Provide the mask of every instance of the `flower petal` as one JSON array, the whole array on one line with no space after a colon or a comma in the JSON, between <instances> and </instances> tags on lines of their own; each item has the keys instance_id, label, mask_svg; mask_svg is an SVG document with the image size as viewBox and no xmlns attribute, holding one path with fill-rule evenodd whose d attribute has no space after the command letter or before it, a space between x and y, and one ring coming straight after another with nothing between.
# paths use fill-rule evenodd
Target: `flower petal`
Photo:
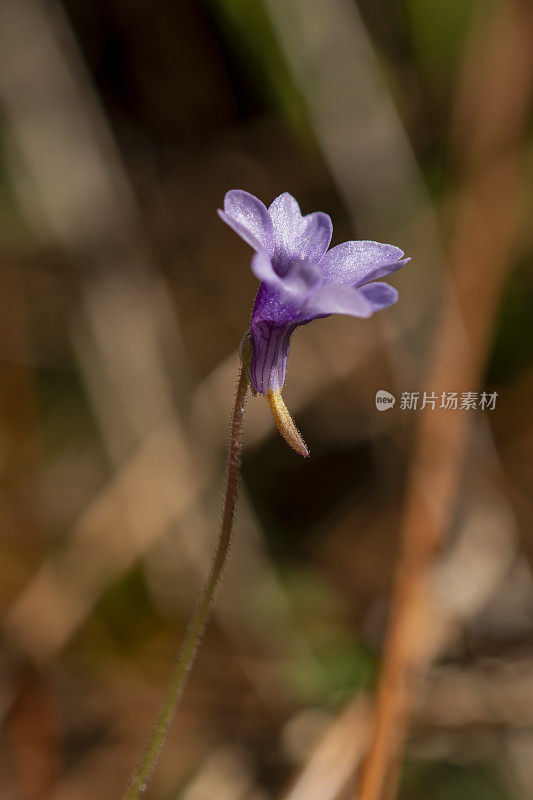
<instances>
[{"instance_id":1,"label":"flower petal","mask_svg":"<svg viewBox=\"0 0 533 800\"><path fill-rule=\"evenodd\" d=\"M374 282L360 287L358 291L362 293L367 301L371 304L373 312L387 307L398 301L398 291L394 288L386 283L378 282Z\"/></svg>"},{"instance_id":2,"label":"flower petal","mask_svg":"<svg viewBox=\"0 0 533 800\"><path fill-rule=\"evenodd\" d=\"M323 212L314 212L303 217L303 229L299 243L299 253L300 257L318 263L322 258L330 244L332 236L333 225L330 216Z\"/></svg>"},{"instance_id":3,"label":"flower petal","mask_svg":"<svg viewBox=\"0 0 533 800\"><path fill-rule=\"evenodd\" d=\"M253 248L257 251L264 251L272 256L274 248L274 237L272 220L264 204L256 197L243 190L231 190L226 193L224 200L224 210L218 210L219 216L227 224Z\"/></svg>"},{"instance_id":4,"label":"flower petal","mask_svg":"<svg viewBox=\"0 0 533 800\"><path fill-rule=\"evenodd\" d=\"M324 257L321 263L323 274L324 282L330 284L345 284L353 286L359 286L394 272L410 260L409 258L402 259L404 252L396 246L370 241L347 241L331 249Z\"/></svg>"},{"instance_id":5,"label":"flower petal","mask_svg":"<svg viewBox=\"0 0 533 800\"><path fill-rule=\"evenodd\" d=\"M305 314L311 317L318 317L336 313L365 318L371 316L374 310L371 304L360 290L346 285L336 285L330 284L321 287L312 293L303 310Z\"/></svg>"},{"instance_id":6,"label":"flower petal","mask_svg":"<svg viewBox=\"0 0 533 800\"><path fill-rule=\"evenodd\" d=\"M292 251L295 239L299 232L302 220L302 217L299 205L293 196L286 192L277 197L270 205L268 211L273 222L275 246L275 250L286 251Z\"/></svg>"},{"instance_id":7,"label":"flower petal","mask_svg":"<svg viewBox=\"0 0 533 800\"><path fill-rule=\"evenodd\" d=\"M321 281L321 271L315 264L304 261L294 265L287 277L281 278L274 269L270 258L263 252L258 252L252 257L251 268L255 276L263 283L275 288L281 300L287 300L298 306L304 303L308 293L316 287Z\"/></svg>"},{"instance_id":8,"label":"flower petal","mask_svg":"<svg viewBox=\"0 0 533 800\"><path fill-rule=\"evenodd\" d=\"M269 208L269 212L274 226L274 241L275 245L273 261L274 267L280 275L284 276L295 262L303 260L318 263L326 251L331 240L332 230L332 223L330 217L322 212L316 212L303 217L297 202L289 193L284 193L273 201Z\"/></svg>"},{"instance_id":9,"label":"flower petal","mask_svg":"<svg viewBox=\"0 0 533 800\"><path fill-rule=\"evenodd\" d=\"M261 251L253 255L251 263L251 270L261 283L265 283L271 286L275 286L282 288L283 284L282 280L275 271L272 265L271 259L265 252Z\"/></svg>"},{"instance_id":10,"label":"flower petal","mask_svg":"<svg viewBox=\"0 0 533 800\"><path fill-rule=\"evenodd\" d=\"M320 268L316 264L306 261L302 261L295 264L290 271L281 281L284 288L296 296L299 296L304 301L307 294L322 282L322 277Z\"/></svg>"}]
</instances>

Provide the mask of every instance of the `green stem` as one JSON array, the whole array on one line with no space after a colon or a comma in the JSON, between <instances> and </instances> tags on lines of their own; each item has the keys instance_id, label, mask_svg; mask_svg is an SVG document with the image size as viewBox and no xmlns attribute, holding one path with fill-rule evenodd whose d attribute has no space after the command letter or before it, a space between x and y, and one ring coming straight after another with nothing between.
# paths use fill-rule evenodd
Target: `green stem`
<instances>
[{"instance_id":1,"label":"green stem","mask_svg":"<svg viewBox=\"0 0 533 800\"><path fill-rule=\"evenodd\" d=\"M241 366L231 424L226 488L223 515L219 539L209 576L189 625L173 671L168 691L151 737L143 756L132 777L125 795L125 800L137 800L144 795L169 733L172 722L197 653L230 548L234 515L238 491L238 480L241 456L245 403L248 384L246 370Z\"/></svg>"}]
</instances>

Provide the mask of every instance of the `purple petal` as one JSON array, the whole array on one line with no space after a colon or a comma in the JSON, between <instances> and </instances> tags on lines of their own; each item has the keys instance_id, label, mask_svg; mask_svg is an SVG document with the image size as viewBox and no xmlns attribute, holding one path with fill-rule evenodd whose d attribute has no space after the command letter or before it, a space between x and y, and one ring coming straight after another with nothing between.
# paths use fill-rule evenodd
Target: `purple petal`
<instances>
[{"instance_id":1,"label":"purple petal","mask_svg":"<svg viewBox=\"0 0 533 800\"><path fill-rule=\"evenodd\" d=\"M372 311L377 311L387 307L398 301L398 291L387 283L375 282L361 287L357 290L363 294L365 298L372 306Z\"/></svg>"},{"instance_id":2,"label":"purple petal","mask_svg":"<svg viewBox=\"0 0 533 800\"><path fill-rule=\"evenodd\" d=\"M331 218L325 212L314 212L303 217L303 229L299 244L299 253L300 257L318 263L321 259L329 246L331 241L333 228Z\"/></svg>"},{"instance_id":3,"label":"purple petal","mask_svg":"<svg viewBox=\"0 0 533 800\"><path fill-rule=\"evenodd\" d=\"M284 193L275 199L268 209L274 226L274 241L275 245L273 262L275 268L281 276L285 275L295 261L303 260L318 263L326 251L331 240L332 230L332 223L330 217L322 212L316 212L302 217L298 202L288 193Z\"/></svg>"},{"instance_id":4,"label":"purple petal","mask_svg":"<svg viewBox=\"0 0 533 800\"><path fill-rule=\"evenodd\" d=\"M306 261L295 263L287 275L282 281L283 286L293 294L301 298L302 302L305 300L307 294L321 283L322 277L320 268L317 265Z\"/></svg>"},{"instance_id":5,"label":"purple petal","mask_svg":"<svg viewBox=\"0 0 533 800\"><path fill-rule=\"evenodd\" d=\"M346 285L336 285L331 284L321 287L312 293L304 309L305 313L313 317L323 316L336 313L365 318L371 316L374 310L371 303L360 290Z\"/></svg>"},{"instance_id":6,"label":"purple petal","mask_svg":"<svg viewBox=\"0 0 533 800\"><path fill-rule=\"evenodd\" d=\"M284 239L290 242L291 236L291 232L300 225L302 218L301 211L298 203L293 196L286 192L278 196L270 205L268 210L280 241Z\"/></svg>"},{"instance_id":7,"label":"purple petal","mask_svg":"<svg viewBox=\"0 0 533 800\"><path fill-rule=\"evenodd\" d=\"M263 252L258 252L252 257L251 268L253 273L261 282L275 288L281 300L285 299L293 304L299 305L303 304L309 292L321 282L321 271L319 267L309 262L297 262L286 277L281 278L274 269L270 258Z\"/></svg>"},{"instance_id":8,"label":"purple petal","mask_svg":"<svg viewBox=\"0 0 533 800\"><path fill-rule=\"evenodd\" d=\"M283 286L282 280L275 271L272 265L271 259L265 252L261 251L254 254L251 263L251 267L253 274L257 277L260 282L268 284L270 286L276 286L280 288Z\"/></svg>"},{"instance_id":9,"label":"purple petal","mask_svg":"<svg viewBox=\"0 0 533 800\"><path fill-rule=\"evenodd\" d=\"M325 283L332 284L345 284L353 286L359 286L394 272L406 263L409 259L402 259L404 254L402 250L394 246L371 241L347 241L331 249L324 257L321 263Z\"/></svg>"},{"instance_id":10,"label":"purple petal","mask_svg":"<svg viewBox=\"0 0 533 800\"><path fill-rule=\"evenodd\" d=\"M257 251L263 251L272 256L274 248L274 239L272 219L264 204L256 197L243 190L231 190L226 193L224 200L224 210L218 210L219 216L227 224L253 248Z\"/></svg>"}]
</instances>

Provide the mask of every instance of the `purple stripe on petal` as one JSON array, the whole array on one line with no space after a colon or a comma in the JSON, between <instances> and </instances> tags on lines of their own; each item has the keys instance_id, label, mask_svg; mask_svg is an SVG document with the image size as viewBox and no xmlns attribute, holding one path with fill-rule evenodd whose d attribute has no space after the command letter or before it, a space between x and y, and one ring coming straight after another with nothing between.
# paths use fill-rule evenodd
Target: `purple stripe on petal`
<instances>
[{"instance_id":1,"label":"purple stripe on petal","mask_svg":"<svg viewBox=\"0 0 533 800\"><path fill-rule=\"evenodd\" d=\"M274 248L274 237L272 220L268 211L262 202L254 196L242 190L231 190L226 193L224 200L224 211L218 211L220 217L240 236L257 251L263 251L272 256Z\"/></svg>"},{"instance_id":2,"label":"purple stripe on petal","mask_svg":"<svg viewBox=\"0 0 533 800\"><path fill-rule=\"evenodd\" d=\"M372 241L348 241L338 245L327 252L322 261L321 266L325 283L332 284L345 284L353 286L359 286L394 272L406 263L409 259L402 259L404 254L402 250L392 245L384 244Z\"/></svg>"},{"instance_id":3,"label":"purple stripe on petal","mask_svg":"<svg viewBox=\"0 0 533 800\"><path fill-rule=\"evenodd\" d=\"M250 365L250 378L256 391L266 396L270 390L279 391L283 386L285 378L287 361L290 343L290 337L296 326L296 322L281 326L269 321L263 320L251 324L252 354Z\"/></svg>"}]
</instances>

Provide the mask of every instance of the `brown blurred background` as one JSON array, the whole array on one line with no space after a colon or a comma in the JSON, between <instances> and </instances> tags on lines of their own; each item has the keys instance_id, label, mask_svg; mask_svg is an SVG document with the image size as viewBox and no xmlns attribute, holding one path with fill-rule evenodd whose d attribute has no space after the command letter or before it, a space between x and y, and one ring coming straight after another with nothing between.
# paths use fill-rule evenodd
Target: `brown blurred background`
<instances>
[{"instance_id":1,"label":"brown blurred background","mask_svg":"<svg viewBox=\"0 0 533 800\"><path fill-rule=\"evenodd\" d=\"M153 722L185 624L206 574L217 533L228 423L238 366L237 348L248 323L256 285L247 248L215 215L227 188L244 188L268 203L284 190L293 193L304 211L324 210L334 219L334 244L353 237L393 242L413 258L391 281L400 290L400 304L367 322L337 316L303 328L294 336L285 395L312 453L302 460L280 440L263 399L249 399L236 540L221 593L150 797L195 800L343 799L361 757L368 702L374 687L388 611L408 476L421 413L400 408L402 392L456 391L456 372L468 382L460 390L498 392L494 410L464 412L443 543L434 570L435 630L430 669L420 682L401 775L401 800L525 800L533 796L533 522L532 133L533 22L531 4L517 0L72 0L0 0L0 595L2 615L0 662L1 800L119 798ZM380 388L396 394L395 409L380 414L373 399ZM452 364L443 386L430 383L440 362Z\"/></svg>"}]
</instances>

